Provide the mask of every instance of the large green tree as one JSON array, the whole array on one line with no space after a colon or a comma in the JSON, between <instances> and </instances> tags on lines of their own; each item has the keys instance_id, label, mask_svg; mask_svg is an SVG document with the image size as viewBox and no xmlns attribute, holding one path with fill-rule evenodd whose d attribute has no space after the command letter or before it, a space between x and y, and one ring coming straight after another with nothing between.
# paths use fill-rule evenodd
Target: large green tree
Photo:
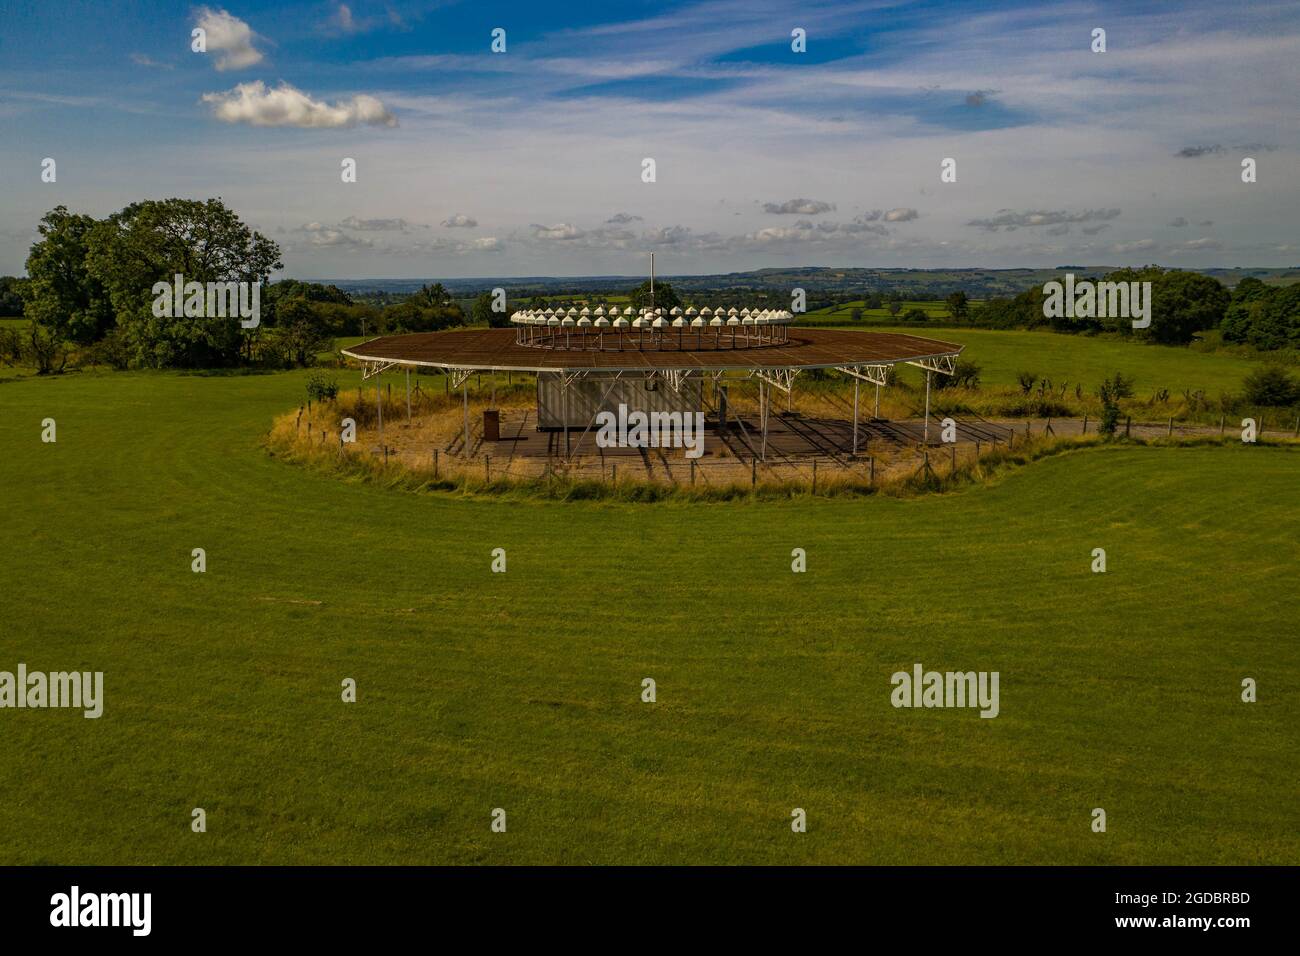
<instances>
[{"instance_id":1,"label":"large green tree","mask_svg":"<svg viewBox=\"0 0 1300 956\"><path fill-rule=\"evenodd\" d=\"M23 292L26 298L25 314L57 339L89 344L101 338L113 325L113 313L108 290L88 268L88 252L96 220L88 215L71 213L62 204L45 215L37 228L42 238L31 247L26 264L29 280Z\"/></svg>"},{"instance_id":2,"label":"large green tree","mask_svg":"<svg viewBox=\"0 0 1300 956\"><path fill-rule=\"evenodd\" d=\"M152 309L154 284L182 274L185 282L267 282L272 271L283 267L278 244L247 227L219 198L203 201L180 199L136 202L95 225L88 238L87 265L89 274L108 291L117 318L138 363L150 367L209 367L235 364L239 360L243 338L238 317L155 316Z\"/></svg>"},{"instance_id":3,"label":"large green tree","mask_svg":"<svg viewBox=\"0 0 1300 956\"><path fill-rule=\"evenodd\" d=\"M653 307L668 310L683 304L669 283L655 281ZM630 292L631 305L638 310L642 308L651 306L650 283L648 279Z\"/></svg>"}]
</instances>

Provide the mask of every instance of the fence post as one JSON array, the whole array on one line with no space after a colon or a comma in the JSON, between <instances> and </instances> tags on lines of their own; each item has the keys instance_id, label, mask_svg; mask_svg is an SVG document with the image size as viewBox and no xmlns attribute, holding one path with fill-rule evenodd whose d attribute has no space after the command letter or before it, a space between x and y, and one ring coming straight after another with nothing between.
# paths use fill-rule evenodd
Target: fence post
<instances>
[{"instance_id":1,"label":"fence post","mask_svg":"<svg viewBox=\"0 0 1300 956\"><path fill-rule=\"evenodd\" d=\"M389 455L389 450L387 445L384 445L383 448L384 461L385 467L388 463Z\"/></svg>"},{"instance_id":2,"label":"fence post","mask_svg":"<svg viewBox=\"0 0 1300 956\"><path fill-rule=\"evenodd\" d=\"M617 462L611 462L611 483L616 485L617 479Z\"/></svg>"},{"instance_id":3,"label":"fence post","mask_svg":"<svg viewBox=\"0 0 1300 956\"><path fill-rule=\"evenodd\" d=\"M1220 434L1221 438L1224 435L1226 416L1221 414L1220 429Z\"/></svg>"},{"instance_id":4,"label":"fence post","mask_svg":"<svg viewBox=\"0 0 1300 956\"><path fill-rule=\"evenodd\" d=\"M485 476L486 482L490 483L491 479L490 468L490 463L491 459L490 456L485 456Z\"/></svg>"},{"instance_id":5,"label":"fence post","mask_svg":"<svg viewBox=\"0 0 1300 956\"><path fill-rule=\"evenodd\" d=\"M695 486L696 468L696 461L692 458L690 461L690 482L691 486Z\"/></svg>"},{"instance_id":6,"label":"fence post","mask_svg":"<svg viewBox=\"0 0 1300 956\"><path fill-rule=\"evenodd\" d=\"M1086 435L1087 431L1088 421L1088 415L1085 413L1083 420L1082 434Z\"/></svg>"},{"instance_id":7,"label":"fence post","mask_svg":"<svg viewBox=\"0 0 1300 956\"><path fill-rule=\"evenodd\" d=\"M1126 421L1126 429L1125 434L1126 438L1130 436L1131 432L1131 416L1127 416Z\"/></svg>"},{"instance_id":8,"label":"fence post","mask_svg":"<svg viewBox=\"0 0 1300 956\"><path fill-rule=\"evenodd\" d=\"M869 485L874 485L875 465L874 456L869 458Z\"/></svg>"},{"instance_id":9,"label":"fence post","mask_svg":"<svg viewBox=\"0 0 1300 956\"><path fill-rule=\"evenodd\" d=\"M816 496L818 460L815 457L813 461L812 486L812 494Z\"/></svg>"},{"instance_id":10,"label":"fence post","mask_svg":"<svg viewBox=\"0 0 1300 956\"><path fill-rule=\"evenodd\" d=\"M1170 416L1168 424L1168 430L1167 434L1170 438L1173 433L1173 428L1174 420L1173 416Z\"/></svg>"},{"instance_id":11,"label":"fence post","mask_svg":"<svg viewBox=\"0 0 1300 956\"><path fill-rule=\"evenodd\" d=\"M951 447L951 471L954 476L957 469L957 455L956 444L954 443Z\"/></svg>"},{"instance_id":12,"label":"fence post","mask_svg":"<svg viewBox=\"0 0 1300 956\"><path fill-rule=\"evenodd\" d=\"M751 487L756 487L757 463L757 456L754 456L751 460Z\"/></svg>"},{"instance_id":13,"label":"fence post","mask_svg":"<svg viewBox=\"0 0 1300 956\"><path fill-rule=\"evenodd\" d=\"M439 451L435 448L433 452L433 467L434 479L437 480L439 475Z\"/></svg>"}]
</instances>

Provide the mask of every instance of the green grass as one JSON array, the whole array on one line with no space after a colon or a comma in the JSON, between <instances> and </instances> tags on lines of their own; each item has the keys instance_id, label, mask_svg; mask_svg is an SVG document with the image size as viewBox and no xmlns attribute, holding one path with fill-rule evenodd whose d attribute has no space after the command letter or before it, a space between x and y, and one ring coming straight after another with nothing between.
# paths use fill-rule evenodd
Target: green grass
<instances>
[{"instance_id":1,"label":"green grass","mask_svg":"<svg viewBox=\"0 0 1300 956\"><path fill-rule=\"evenodd\" d=\"M1120 448L1078 452L1038 462L989 487L928 498L656 505L553 503L417 495L333 479L267 457L259 442L273 415L302 401L305 374L223 376L108 373L0 380L0 492L7 507L0 561L0 668L104 670L107 704L99 721L68 711L0 710L0 863L1300 863L1300 806L1295 799L1300 652L1294 639L1294 570L1300 560L1300 452L1279 448ZM984 721L970 711L892 709L889 675L920 661L928 668L1001 671L1001 717ZM490 550L507 548L509 573L489 574ZM1110 572L1089 573L1091 548L1107 548ZM790 574L791 548L808 549L808 574ZM1260 703L1239 702L1244 676L1259 680ZM509 833L489 832L491 808L508 809ZM358 680L360 703L339 702L342 678ZM39 443L40 420L58 420L58 444ZM790 808L808 810L809 832L790 833ZM190 833L190 808L207 809L208 833ZM1107 809L1109 833L1089 832L1091 809ZM642 678L658 681L658 704L639 702ZM193 547L207 549L208 573L190 573Z\"/></svg>"},{"instance_id":2,"label":"green grass","mask_svg":"<svg viewBox=\"0 0 1300 956\"><path fill-rule=\"evenodd\" d=\"M1225 352L1199 352L1187 348L1138 343L1107 336L1082 336L1043 331L989 330L945 328L928 331L921 325L882 328L878 331L902 332L963 344L962 358L976 362L981 368L981 385L1015 385L1018 372L1031 372L1051 379L1055 384L1082 382L1089 393L1106 377L1118 371L1135 381L1137 394L1142 398L1163 387L1178 395L1185 389L1204 391L1210 398L1226 392L1239 392L1242 380L1260 362Z\"/></svg>"}]
</instances>

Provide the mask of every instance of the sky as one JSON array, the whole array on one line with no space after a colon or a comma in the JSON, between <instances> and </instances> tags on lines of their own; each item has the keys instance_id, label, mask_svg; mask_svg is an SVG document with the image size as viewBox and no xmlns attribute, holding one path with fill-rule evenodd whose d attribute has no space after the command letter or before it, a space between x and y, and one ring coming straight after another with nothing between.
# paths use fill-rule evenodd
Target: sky
<instances>
[{"instance_id":1,"label":"sky","mask_svg":"<svg viewBox=\"0 0 1300 956\"><path fill-rule=\"evenodd\" d=\"M1300 264L1300 2L818 2L472 2L86 3L4 1L0 15L0 274L21 274L40 216L58 204L101 217L139 199L220 197L249 224L281 244L286 275L304 279L642 274L653 251L661 274L699 274L794 266L978 268L1140 264L1279 267ZM1255 159L1256 182L1243 183L1241 162ZM943 160L955 160L956 182L941 182ZM343 160L355 160L356 182L343 182ZM46 158L55 160L55 182L41 180ZM204 30L206 51L192 50L194 29ZM1105 52L1093 52L1096 29L1105 30ZM496 30L504 31L504 53L492 50Z\"/></svg>"}]
</instances>

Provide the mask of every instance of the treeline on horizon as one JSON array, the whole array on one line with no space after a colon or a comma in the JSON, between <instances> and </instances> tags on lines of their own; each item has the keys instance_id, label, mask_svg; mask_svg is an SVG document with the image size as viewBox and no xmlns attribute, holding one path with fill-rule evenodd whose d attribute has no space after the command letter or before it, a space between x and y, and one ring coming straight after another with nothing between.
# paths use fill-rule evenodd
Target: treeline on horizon
<instances>
[{"instance_id":1,"label":"treeline on horizon","mask_svg":"<svg viewBox=\"0 0 1300 956\"><path fill-rule=\"evenodd\" d=\"M176 199L136 202L102 220L58 206L43 217L26 263L27 277L0 277L0 316L29 318L28 328L0 328L0 361L51 374L72 365L104 365L114 368L281 368L309 365L339 337L432 331L470 324L504 326L518 308L571 307L610 300L611 294L586 291L516 297L504 313L493 312L493 294L483 291L466 311L441 283L428 284L408 295L349 293L334 285L288 279L270 283L270 273L283 268L278 244L249 228L219 198L202 201ZM971 302L962 290L948 294L945 301L952 325L992 329L1040 329L1087 334L1109 332L1137 340L1180 346L1213 329L1225 340L1265 351L1300 348L1300 284L1273 287L1253 277L1243 278L1231 291L1211 275L1152 266L1111 271L1102 281L1152 283L1150 328L1134 330L1128 318L1052 318L1044 315L1042 286L1036 284L1016 295ZM237 317L154 316L152 287L180 273L188 282L262 282L260 321L256 328L242 328ZM734 288L676 293L669 282L658 282L654 291L656 307L738 305ZM902 310L902 292L863 290L866 308L883 308L910 325L930 321L922 309ZM790 308L790 289L747 290L742 304L759 308ZM807 311L844 306L842 297L809 294ZM649 304L649 282L620 295L636 308Z\"/></svg>"}]
</instances>

